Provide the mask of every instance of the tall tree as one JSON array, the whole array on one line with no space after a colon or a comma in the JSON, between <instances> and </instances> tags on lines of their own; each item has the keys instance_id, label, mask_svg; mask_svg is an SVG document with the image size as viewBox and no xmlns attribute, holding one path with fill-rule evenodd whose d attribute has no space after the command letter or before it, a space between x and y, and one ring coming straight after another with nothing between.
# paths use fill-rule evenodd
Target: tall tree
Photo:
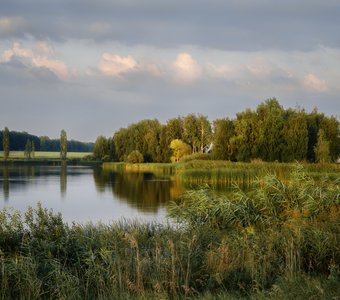
<instances>
[{"instance_id":1,"label":"tall tree","mask_svg":"<svg viewBox=\"0 0 340 300\"><path fill-rule=\"evenodd\" d=\"M230 141L235 153L237 161L248 161L255 158L259 158L260 152L261 136L261 132L257 115L255 112L247 108L245 111L237 114L237 118L235 122L235 136L232 137Z\"/></svg>"},{"instance_id":2,"label":"tall tree","mask_svg":"<svg viewBox=\"0 0 340 300\"><path fill-rule=\"evenodd\" d=\"M99 136L96 140L93 153L94 157L98 159L104 159L105 156L109 156L110 155L109 150L110 150L108 140L103 136Z\"/></svg>"},{"instance_id":3,"label":"tall tree","mask_svg":"<svg viewBox=\"0 0 340 300\"><path fill-rule=\"evenodd\" d=\"M283 139L283 134L284 116L285 112L283 108L279 103L276 98L271 98L266 101L258 106L256 111L258 116L260 133L260 139L261 143L259 148L260 152L259 157L267 161L276 161L274 160L282 161L282 151L284 142Z\"/></svg>"},{"instance_id":4,"label":"tall tree","mask_svg":"<svg viewBox=\"0 0 340 300\"><path fill-rule=\"evenodd\" d=\"M233 153L233 148L231 143L231 139L234 135L235 129L233 121L227 118L223 119L218 119L214 120L213 125L214 128L213 143L212 155L214 159L225 160L231 160Z\"/></svg>"},{"instance_id":5,"label":"tall tree","mask_svg":"<svg viewBox=\"0 0 340 300\"><path fill-rule=\"evenodd\" d=\"M60 139L60 156L62 160L66 160L67 154L67 135L65 130L63 129L61 130Z\"/></svg>"},{"instance_id":6,"label":"tall tree","mask_svg":"<svg viewBox=\"0 0 340 300\"><path fill-rule=\"evenodd\" d=\"M316 158L316 161L320 163L327 163L331 161L330 150L330 144L328 140L326 140L324 132L321 128L318 133L318 140L314 150Z\"/></svg>"},{"instance_id":7,"label":"tall tree","mask_svg":"<svg viewBox=\"0 0 340 300\"><path fill-rule=\"evenodd\" d=\"M6 126L3 131L3 145L4 159L7 160L9 156L10 150L10 143L9 134L9 130Z\"/></svg>"},{"instance_id":8,"label":"tall tree","mask_svg":"<svg viewBox=\"0 0 340 300\"><path fill-rule=\"evenodd\" d=\"M34 158L35 156L35 145L34 141L31 141L31 157Z\"/></svg>"},{"instance_id":9,"label":"tall tree","mask_svg":"<svg viewBox=\"0 0 340 300\"><path fill-rule=\"evenodd\" d=\"M185 116L183 122L184 132L183 136L185 144L186 143L191 146L192 152L193 153L194 153L198 152L200 145L200 130L197 116L194 114L187 114L189 115Z\"/></svg>"},{"instance_id":10,"label":"tall tree","mask_svg":"<svg viewBox=\"0 0 340 300\"><path fill-rule=\"evenodd\" d=\"M282 160L287 162L297 160L301 161L307 159L308 142L308 134L306 113L303 111L296 111L288 110L283 130L283 134L284 144L282 154Z\"/></svg>"},{"instance_id":11,"label":"tall tree","mask_svg":"<svg viewBox=\"0 0 340 300\"><path fill-rule=\"evenodd\" d=\"M25 158L30 159L31 159L32 148L32 144L30 140L28 139L25 146L24 154Z\"/></svg>"}]
</instances>

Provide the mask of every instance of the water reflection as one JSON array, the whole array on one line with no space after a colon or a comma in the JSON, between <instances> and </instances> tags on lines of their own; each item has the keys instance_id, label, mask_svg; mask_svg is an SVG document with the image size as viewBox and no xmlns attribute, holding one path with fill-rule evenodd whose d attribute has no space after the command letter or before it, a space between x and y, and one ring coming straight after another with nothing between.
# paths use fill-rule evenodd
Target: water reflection
<instances>
[{"instance_id":1,"label":"water reflection","mask_svg":"<svg viewBox=\"0 0 340 300\"><path fill-rule=\"evenodd\" d=\"M10 186L9 181L9 171L8 166L5 166L3 169L2 176L3 178L2 183L3 193L5 201L8 201L9 197L9 190Z\"/></svg>"},{"instance_id":2,"label":"water reflection","mask_svg":"<svg viewBox=\"0 0 340 300\"><path fill-rule=\"evenodd\" d=\"M159 177L152 173L128 173L112 172L99 169L94 170L94 179L98 192L104 192L109 189L113 194L114 198L118 198L120 202L123 201L143 212L157 212L159 208L183 192L183 189L178 181L174 181L169 177Z\"/></svg>"},{"instance_id":3,"label":"water reflection","mask_svg":"<svg viewBox=\"0 0 340 300\"><path fill-rule=\"evenodd\" d=\"M66 195L67 187L67 163L68 162L64 161L61 163L60 170L60 190L61 196L63 199Z\"/></svg>"}]
</instances>

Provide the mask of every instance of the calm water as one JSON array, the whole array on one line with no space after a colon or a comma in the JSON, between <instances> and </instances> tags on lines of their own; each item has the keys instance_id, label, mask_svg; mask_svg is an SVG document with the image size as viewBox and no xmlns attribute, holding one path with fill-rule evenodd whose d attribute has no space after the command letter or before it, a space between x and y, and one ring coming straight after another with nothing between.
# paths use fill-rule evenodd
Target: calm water
<instances>
[{"instance_id":1,"label":"calm water","mask_svg":"<svg viewBox=\"0 0 340 300\"><path fill-rule=\"evenodd\" d=\"M137 219L141 221L149 221L166 222L166 206L168 202L181 194L183 189L178 182L165 177L158 177L151 173L129 173L125 174L105 171L98 167L97 168L81 166L23 166L0 166L0 208L9 207L25 212L29 206L36 207L37 203L41 202L42 206L62 213L64 221L70 222L74 221L82 223L89 221L96 222L100 221L106 223L123 219Z\"/></svg>"}]
</instances>

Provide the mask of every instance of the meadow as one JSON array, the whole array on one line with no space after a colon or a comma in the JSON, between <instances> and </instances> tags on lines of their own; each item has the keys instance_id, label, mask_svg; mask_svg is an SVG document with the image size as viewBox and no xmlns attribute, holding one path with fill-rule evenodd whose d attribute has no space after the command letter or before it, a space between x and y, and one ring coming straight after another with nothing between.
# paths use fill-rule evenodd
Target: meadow
<instances>
[{"instance_id":1,"label":"meadow","mask_svg":"<svg viewBox=\"0 0 340 300\"><path fill-rule=\"evenodd\" d=\"M302 165L295 165L290 171L289 181L280 179L274 172L259 177L247 191L236 187L229 196L218 196L208 187L188 191L168 208L168 213L176 222L176 226L127 222L104 224L69 225L63 222L62 216L40 206L28 210L24 216L9 210L0 212L0 299L56 298L61 299L284 299L337 299L340 295L340 198L339 177L314 180L308 173L321 167L313 166L307 171Z\"/></svg>"},{"instance_id":2,"label":"meadow","mask_svg":"<svg viewBox=\"0 0 340 300\"><path fill-rule=\"evenodd\" d=\"M31 159L59 159L60 157L60 152L37 151L36 151L35 150L34 158ZM88 155L92 153L88 152L68 152L67 155L68 158L73 159L79 158L79 159L83 158ZM11 151L9 157L9 159L16 160L14 159L24 160L25 156L24 151ZM3 159L3 151L0 151L0 159Z\"/></svg>"}]
</instances>

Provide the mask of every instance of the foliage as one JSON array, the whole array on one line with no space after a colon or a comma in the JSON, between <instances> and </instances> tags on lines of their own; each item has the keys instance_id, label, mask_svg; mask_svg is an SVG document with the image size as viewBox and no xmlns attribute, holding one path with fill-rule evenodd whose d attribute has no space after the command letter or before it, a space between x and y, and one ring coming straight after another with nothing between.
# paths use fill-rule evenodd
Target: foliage
<instances>
[{"instance_id":1,"label":"foliage","mask_svg":"<svg viewBox=\"0 0 340 300\"><path fill-rule=\"evenodd\" d=\"M7 127L5 127L3 131L3 145L4 159L7 160L9 156L10 150L10 146L9 131Z\"/></svg>"},{"instance_id":2,"label":"foliage","mask_svg":"<svg viewBox=\"0 0 340 300\"><path fill-rule=\"evenodd\" d=\"M173 162L177 162L181 159L187 155L188 155L191 153L191 149L189 145L185 143L182 140L176 139L170 142L170 149L172 150L172 154L171 161Z\"/></svg>"},{"instance_id":3,"label":"foliage","mask_svg":"<svg viewBox=\"0 0 340 300\"><path fill-rule=\"evenodd\" d=\"M138 163L142 163L144 162L144 158L142 154L137 150L132 151L128 156L127 159L128 164L129 163L135 164Z\"/></svg>"},{"instance_id":4,"label":"foliage","mask_svg":"<svg viewBox=\"0 0 340 300\"><path fill-rule=\"evenodd\" d=\"M331 161L330 152L330 142L325 139L324 132L321 128L318 133L318 139L317 143L314 148L315 156L317 162L324 163L328 163Z\"/></svg>"},{"instance_id":5,"label":"foliage","mask_svg":"<svg viewBox=\"0 0 340 300\"><path fill-rule=\"evenodd\" d=\"M65 130L63 129L62 128L60 135L60 158L63 160L65 160L67 156L67 135Z\"/></svg>"},{"instance_id":6,"label":"foliage","mask_svg":"<svg viewBox=\"0 0 340 300\"><path fill-rule=\"evenodd\" d=\"M30 159L32 158L32 146L33 144L34 147L34 143L32 144L32 142L29 140L28 139L25 147L25 149L24 154L25 158Z\"/></svg>"}]
</instances>

